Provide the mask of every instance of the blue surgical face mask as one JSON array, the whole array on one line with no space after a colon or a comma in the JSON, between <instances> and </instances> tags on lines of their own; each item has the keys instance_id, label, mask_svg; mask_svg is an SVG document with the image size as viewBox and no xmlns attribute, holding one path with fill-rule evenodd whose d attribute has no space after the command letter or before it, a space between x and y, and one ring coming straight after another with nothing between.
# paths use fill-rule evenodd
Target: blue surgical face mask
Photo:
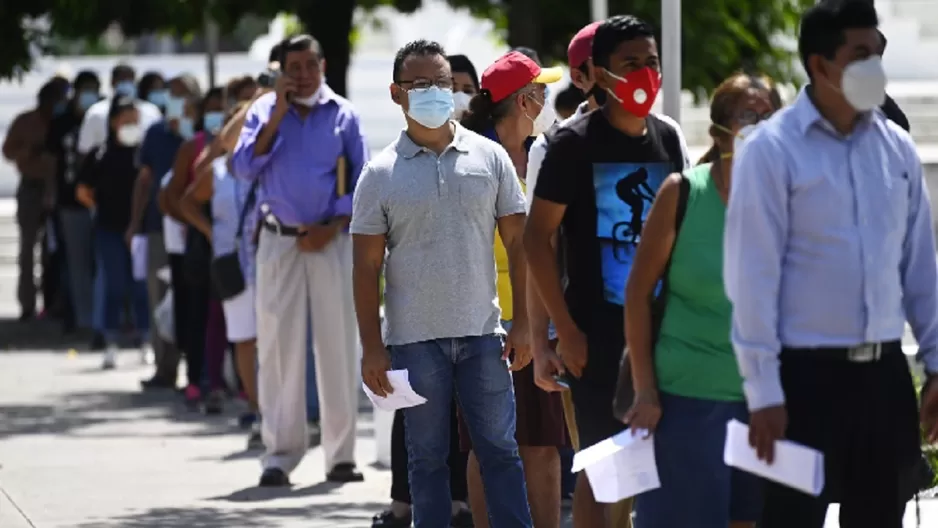
<instances>
[{"instance_id":1,"label":"blue surgical face mask","mask_svg":"<svg viewBox=\"0 0 938 528\"><path fill-rule=\"evenodd\" d=\"M163 109L166 106L169 94L168 95L168 90L162 89L154 90L150 92L147 98L149 102Z\"/></svg>"},{"instance_id":2,"label":"blue surgical face mask","mask_svg":"<svg viewBox=\"0 0 938 528\"><path fill-rule=\"evenodd\" d=\"M122 81L115 86L114 90L116 94L127 97L136 98L136 86L133 81Z\"/></svg>"},{"instance_id":3,"label":"blue surgical face mask","mask_svg":"<svg viewBox=\"0 0 938 528\"><path fill-rule=\"evenodd\" d=\"M408 116L419 124L430 129L440 128L448 122L455 108L452 90L448 89L441 89L435 85L425 89L412 89L407 92L409 104L407 112Z\"/></svg>"},{"instance_id":4,"label":"blue surgical face mask","mask_svg":"<svg viewBox=\"0 0 938 528\"><path fill-rule=\"evenodd\" d=\"M185 100L184 98L169 96L167 99L165 106L165 117L168 119L178 119L182 117L184 113L185 104Z\"/></svg>"},{"instance_id":5,"label":"blue surgical face mask","mask_svg":"<svg viewBox=\"0 0 938 528\"><path fill-rule=\"evenodd\" d=\"M178 119L177 132L183 139L187 140L192 138L195 133L193 120L191 118L182 116Z\"/></svg>"},{"instance_id":6,"label":"blue surgical face mask","mask_svg":"<svg viewBox=\"0 0 938 528\"><path fill-rule=\"evenodd\" d=\"M91 106L99 100L99 93L92 91L80 91L77 98L77 103L78 107L83 111L87 110Z\"/></svg>"},{"instance_id":7,"label":"blue surgical face mask","mask_svg":"<svg viewBox=\"0 0 938 528\"><path fill-rule=\"evenodd\" d=\"M211 133L216 133L220 130L224 123L224 112L206 112L203 118L203 129Z\"/></svg>"}]
</instances>

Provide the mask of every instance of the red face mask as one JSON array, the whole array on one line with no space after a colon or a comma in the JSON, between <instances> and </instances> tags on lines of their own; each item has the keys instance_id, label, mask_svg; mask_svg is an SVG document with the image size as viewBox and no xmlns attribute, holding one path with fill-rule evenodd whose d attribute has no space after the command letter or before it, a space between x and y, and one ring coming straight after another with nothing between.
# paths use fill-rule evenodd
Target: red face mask
<instances>
[{"instance_id":1,"label":"red face mask","mask_svg":"<svg viewBox=\"0 0 938 528\"><path fill-rule=\"evenodd\" d=\"M658 94L661 84L661 74L648 66L632 72L624 78L617 76L606 70L606 74L617 80L613 89L608 90L612 97L618 101L623 109L637 117L644 118L649 114Z\"/></svg>"}]
</instances>

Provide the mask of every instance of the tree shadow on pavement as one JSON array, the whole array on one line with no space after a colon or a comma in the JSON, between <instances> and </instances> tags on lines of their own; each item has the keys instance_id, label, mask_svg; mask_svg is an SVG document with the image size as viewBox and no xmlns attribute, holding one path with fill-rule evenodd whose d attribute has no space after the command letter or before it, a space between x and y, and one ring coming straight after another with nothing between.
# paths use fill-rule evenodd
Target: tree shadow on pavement
<instances>
[{"instance_id":1,"label":"tree shadow on pavement","mask_svg":"<svg viewBox=\"0 0 938 528\"><path fill-rule=\"evenodd\" d=\"M387 506L383 503L365 502L350 503L346 502L301 507L226 509L211 507L173 508L156 508L141 512L131 513L110 519L89 521L75 526L75 528L158 528L175 527L198 528L282 528L297 525L314 528L364 527L369 525L374 514Z\"/></svg>"},{"instance_id":2,"label":"tree shadow on pavement","mask_svg":"<svg viewBox=\"0 0 938 528\"><path fill-rule=\"evenodd\" d=\"M0 353L5 350L14 350L19 352L32 351L67 350L71 348L83 349L88 346L91 336L83 332L67 335L63 334L60 323L47 319L22 322L16 319L0 318Z\"/></svg>"},{"instance_id":3,"label":"tree shadow on pavement","mask_svg":"<svg viewBox=\"0 0 938 528\"><path fill-rule=\"evenodd\" d=\"M130 427L115 433L88 433L88 436L116 437L153 436L151 432L137 434L132 432L131 423L156 419L198 425L198 429L177 433L181 436L209 436L230 434L238 429L232 424L232 413L209 417L199 413L186 411L179 396L172 391L152 392L106 391L71 392L46 405L0 405L0 440L9 437L27 435L65 435L84 434L83 430L102 424L112 425L126 423ZM177 436L173 432L165 436Z\"/></svg>"}]
</instances>

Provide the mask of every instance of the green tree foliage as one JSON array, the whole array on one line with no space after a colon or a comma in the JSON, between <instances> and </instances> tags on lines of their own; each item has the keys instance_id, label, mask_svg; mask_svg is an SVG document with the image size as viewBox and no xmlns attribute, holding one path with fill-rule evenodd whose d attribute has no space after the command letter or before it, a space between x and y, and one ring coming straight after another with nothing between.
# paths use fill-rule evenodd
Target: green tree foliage
<instances>
[{"instance_id":1,"label":"green tree foliage","mask_svg":"<svg viewBox=\"0 0 938 528\"><path fill-rule=\"evenodd\" d=\"M294 12L308 31L320 40L324 49L330 84L339 93L347 93L345 82L351 48L352 18L356 7L371 8L386 5L408 13L420 8L420 0L10 0L1 0L0 5L0 77L13 75L30 64L30 42L41 42L42 34L23 25L24 18L48 15L53 33L70 38L98 37L112 22L118 22L128 36L156 30L184 34L202 31L205 13L209 11L225 32L232 29L242 15L249 13L270 17L279 12ZM765 73L782 82L796 81L792 53L777 43L777 35L795 35L800 14L813 0L686 0L683 4L683 85L698 95L708 94L724 77L741 68ZM563 61L569 38L590 21L590 1L579 0L446 0L455 7L468 9L475 15L493 20L511 46L524 45L537 49L546 61ZM610 13L632 13L660 27L661 0L609 0Z\"/></svg>"}]
</instances>

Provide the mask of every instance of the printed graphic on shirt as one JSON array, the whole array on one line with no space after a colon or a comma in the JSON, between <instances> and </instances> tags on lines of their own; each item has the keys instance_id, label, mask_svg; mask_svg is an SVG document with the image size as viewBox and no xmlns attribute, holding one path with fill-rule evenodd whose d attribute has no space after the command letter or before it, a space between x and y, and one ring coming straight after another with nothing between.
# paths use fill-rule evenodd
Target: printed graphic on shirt
<instances>
[{"instance_id":1,"label":"printed graphic on shirt","mask_svg":"<svg viewBox=\"0 0 938 528\"><path fill-rule=\"evenodd\" d=\"M673 169L669 162L629 163L594 163L593 170L597 212L597 238L599 242L605 301L624 306L624 289L638 243L640 239L643 225L658 189Z\"/></svg>"}]
</instances>

